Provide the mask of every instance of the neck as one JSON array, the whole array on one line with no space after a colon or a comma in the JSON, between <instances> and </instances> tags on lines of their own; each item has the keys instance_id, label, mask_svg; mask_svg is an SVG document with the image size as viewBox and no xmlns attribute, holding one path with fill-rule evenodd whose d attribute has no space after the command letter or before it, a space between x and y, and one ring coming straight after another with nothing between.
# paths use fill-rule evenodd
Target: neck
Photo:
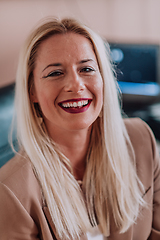
<instances>
[{"instance_id":1,"label":"neck","mask_svg":"<svg viewBox=\"0 0 160 240\"><path fill-rule=\"evenodd\" d=\"M73 168L73 173L76 179L82 181L86 166L86 157L88 150L90 140L91 126L89 129L85 129L77 131L64 131L66 130L58 131L58 132L54 130L54 135L50 134L52 138L58 145L62 153L70 160L72 168Z\"/></svg>"}]
</instances>

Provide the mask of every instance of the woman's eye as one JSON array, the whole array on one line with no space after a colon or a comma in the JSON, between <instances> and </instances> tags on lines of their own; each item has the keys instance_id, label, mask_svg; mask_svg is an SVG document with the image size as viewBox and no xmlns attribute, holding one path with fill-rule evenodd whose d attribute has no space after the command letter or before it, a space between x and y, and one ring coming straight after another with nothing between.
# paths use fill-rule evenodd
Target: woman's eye
<instances>
[{"instance_id":1,"label":"woman's eye","mask_svg":"<svg viewBox=\"0 0 160 240\"><path fill-rule=\"evenodd\" d=\"M90 67L85 67L81 69L80 72L85 72L86 73L95 71L96 70Z\"/></svg>"},{"instance_id":2,"label":"woman's eye","mask_svg":"<svg viewBox=\"0 0 160 240\"><path fill-rule=\"evenodd\" d=\"M57 77L63 74L63 72L61 71L53 71L51 72L46 76L43 78L53 77Z\"/></svg>"}]
</instances>

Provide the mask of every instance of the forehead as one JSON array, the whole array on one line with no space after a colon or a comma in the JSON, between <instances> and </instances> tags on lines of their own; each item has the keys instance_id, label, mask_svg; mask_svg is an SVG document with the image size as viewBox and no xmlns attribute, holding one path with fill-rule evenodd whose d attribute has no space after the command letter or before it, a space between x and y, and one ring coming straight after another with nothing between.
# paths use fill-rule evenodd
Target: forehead
<instances>
[{"instance_id":1,"label":"forehead","mask_svg":"<svg viewBox=\"0 0 160 240\"><path fill-rule=\"evenodd\" d=\"M82 35L74 33L66 33L64 34L57 34L50 37L42 42L39 47L37 55L37 60L39 59L43 59L47 57L57 58L60 59L64 59L65 57L70 58L85 58L92 57L96 59L95 53L94 52L93 47L89 39L88 39Z\"/></svg>"}]
</instances>

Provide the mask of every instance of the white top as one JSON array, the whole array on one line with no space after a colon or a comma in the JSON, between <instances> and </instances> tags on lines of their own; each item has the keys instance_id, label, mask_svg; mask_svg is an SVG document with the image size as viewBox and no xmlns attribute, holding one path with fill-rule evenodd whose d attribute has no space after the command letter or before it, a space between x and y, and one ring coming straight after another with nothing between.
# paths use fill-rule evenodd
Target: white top
<instances>
[{"instance_id":1,"label":"white top","mask_svg":"<svg viewBox=\"0 0 160 240\"><path fill-rule=\"evenodd\" d=\"M87 239L90 240L104 240L108 238L104 238L104 237L100 231L98 226L95 227L93 227L91 232L87 233L86 236L87 234ZM82 184L82 181L81 180L77 180L77 181L81 187ZM81 239L83 240L82 237Z\"/></svg>"},{"instance_id":2,"label":"white top","mask_svg":"<svg viewBox=\"0 0 160 240\"><path fill-rule=\"evenodd\" d=\"M92 232L87 233L87 239L90 240L103 240L107 238L104 238L104 237L100 231L97 225L96 227L92 228Z\"/></svg>"}]
</instances>

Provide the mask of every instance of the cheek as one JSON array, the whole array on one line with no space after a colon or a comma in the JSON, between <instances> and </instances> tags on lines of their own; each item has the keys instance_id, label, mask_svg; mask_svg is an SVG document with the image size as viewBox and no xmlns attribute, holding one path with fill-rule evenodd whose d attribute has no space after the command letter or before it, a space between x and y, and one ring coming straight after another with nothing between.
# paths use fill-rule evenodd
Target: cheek
<instances>
[{"instance_id":1,"label":"cheek","mask_svg":"<svg viewBox=\"0 0 160 240\"><path fill-rule=\"evenodd\" d=\"M47 89L42 89L40 90L39 88L38 97L37 95L39 104L41 107L42 111L45 110L45 107L46 109L49 104L49 100L50 102L51 100L50 94L51 95L48 91L45 90ZM53 98L53 95L52 96Z\"/></svg>"},{"instance_id":2,"label":"cheek","mask_svg":"<svg viewBox=\"0 0 160 240\"><path fill-rule=\"evenodd\" d=\"M103 104L103 83L102 79L100 83L99 81L99 85L98 83L96 87L97 87L97 92L98 106L100 111L101 111Z\"/></svg>"},{"instance_id":3,"label":"cheek","mask_svg":"<svg viewBox=\"0 0 160 240\"><path fill-rule=\"evenodd\" d=\"M103 102L103 82L101 78L100 78L98 82L97 80L93 86L93 90L94 94L99 101Z\"/></svg>"},{"instance_id":4,"label":"cheek","mask_svg":"<svg viewBox=\"0 0 160 240\"><path fill-rule=\"evenodd\" d=\"M54 94L52 90L51 86L47 86L47 84L41 84L39 87L38 85L36 90L37 94L37 96L40 104L41 103L46 102L53 97Z\"/></svg>"},{"instance_id":5,"label":"cheek","mask_svg":"<svg viewBox=\"0 0 160 240\"><path fill-rule=\"evenodd\" d=\"M38 98L39 102L39 103L41 107L41 109L44 114L44 115L56 111L57 107L56 109L56 103L57 105L56 101L59 94L59 92L55 88L50 86L49 88L44 88L40 90L42 91L39 91L39 97L38 95L39 99Z\"/></svg>"}]
</instances>

